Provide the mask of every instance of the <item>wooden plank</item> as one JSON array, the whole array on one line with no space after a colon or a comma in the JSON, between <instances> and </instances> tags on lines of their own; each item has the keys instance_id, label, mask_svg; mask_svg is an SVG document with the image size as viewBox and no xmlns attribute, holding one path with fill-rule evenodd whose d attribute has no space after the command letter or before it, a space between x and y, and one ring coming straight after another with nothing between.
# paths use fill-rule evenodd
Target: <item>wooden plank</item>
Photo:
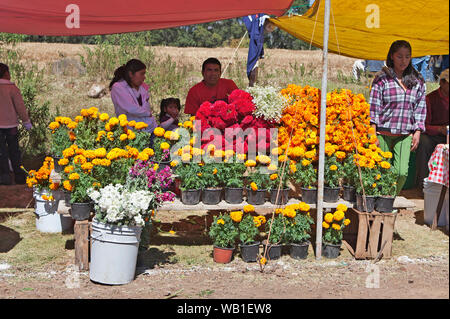
<instances>
[{"instance_id":1,"label":"wooden plank","mask_svg":"<svg viewBox=\"0 0 450 319\"><path fill-rule=\"evenodd\" d=\"M380 234L381 223L383 218L383 216L375 216L370 229L370 231L368 249L367 253L370 258L376 258L378 250L378 245Z\"/></svg>"},{"instance_id":2,"label":"wooden plank","mask_svg":"<svg viewBox=\"0 0 450 319\"><path fill-rule=\"evenodd\" d=\"M358 234L356 247L355 256L356 259L364 259L366 256L366 247L368 226L368 214L358 213L359 219Z\"/></svg>"},{"instance_id":3,"label":"wooden plank","mask_svg":"<svg viewBox=\"0 0 450 319\"><path fill-rule=\"evenodd\" d=\"M89 251L89 223L87 219L82 221L76 221L74 226L75 246L75 263L79 268L79 270L89 270L89 257L88 259Z\"/></svg>"},{"instance_id":4,"label":"wooden plank","mask_svg":"<svg viewBox=\"0 0 450 319\"><path fill-rule=\"evenodd\" d=\"M157 211L182 211L191 210L195 211L202 210L210 211L219 210L238 210L243 208L247 204L246 200L239 204L230 204L222 200L219 204L215 205L206 205L201 202L195 205L184 205L178 197L172 202L165 202ZM394 208L398 209L415 207L414 202L410 201L403 197L400 196L395 198L394 204ZM323 202L323 209L332 209L336 208L340 204L345 204L349 208L353 208L353 204L344 200L341 198L337 203L331 203ZM271 210L285 206L275 205L271 204L268 200L262 205L254 205L256 211L265 210ZM294 198L290 198L287 204L288 205L302 202L298 199ZM312 210L316 208L316 204L309 204Z\"/></svg>"},{"instance_id":5,"label":"wooden plank","mask_svg":"<svg viewBox=\"0 0 450 319\"><path fill-rule=\"evenodd\" d=\"M397 213L393 214L385 214L383 222L382 241L381 240L382 243L386 242L386 243L382 252L384 258L391 258L392 254L392 249L393 235L395 222L397 215Z\"/></svg>"}]
</instances>

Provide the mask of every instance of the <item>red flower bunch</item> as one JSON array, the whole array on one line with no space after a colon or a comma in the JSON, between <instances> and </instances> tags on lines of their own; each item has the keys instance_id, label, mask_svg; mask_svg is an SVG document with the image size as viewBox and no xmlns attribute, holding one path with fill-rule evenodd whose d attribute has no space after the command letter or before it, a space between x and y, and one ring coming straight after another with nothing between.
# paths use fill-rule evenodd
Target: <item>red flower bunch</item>
<instances>
[{"instance_id":1,"label":"red flower bunch","mask_svg":"<svg viewBox=\"0 0 450 319\"><path fill-rule=\"evenodd\" d=\"M205 102L201 104L195 116L195 121L196 129L200 131L202 136L201 142L203 148L211 142L215 145L217 149L231 149L237 152L248 152L248 142L255 142L259 150L263 149L267 150L270 145L270 127L274 126L265 120L260 118L255 118L253 113L256 108L252 101L253 97L245 91L237 89L232 92L228 98L228 104L224 101L216 101L215 103ZM260 128L266 130L257 130ZM238 150L235 149L238 144Z\"/></svg>"}]
</instances>

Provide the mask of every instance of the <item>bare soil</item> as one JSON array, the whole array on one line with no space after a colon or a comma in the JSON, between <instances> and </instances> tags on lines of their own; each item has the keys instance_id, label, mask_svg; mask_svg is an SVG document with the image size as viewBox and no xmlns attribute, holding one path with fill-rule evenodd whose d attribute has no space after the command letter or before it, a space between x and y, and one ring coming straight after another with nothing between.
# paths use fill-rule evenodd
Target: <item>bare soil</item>
<instances>
[{"instance_id":1,"label":"bare soil","mask_svg":"<svg viewBox=\"0 0 450 319\"><path fill-rule=\"evenodd\" d=\"M187 298L233 299L250 298L278 299L379 298L385 299L410 298L449 298L449 278L448 233L444 234L442 229L432 232L423 222L423 200L419 192L407 191L402 194L417 203L416 209L402 213L398 218L393 247L394 258L377 261L354 260L344 247L341 251L341 256L334 260L324 258L316 260L311 246L307 260L297 261L286 255L275 261L269 261L263 272L257 263L244 263L237 253L230 264L215 264L212 260L212 247L204 233L204 220L210 217L202 212L158 213L160 233L152 233L152 243L150 248L140 260L135 280L127 285L115 286L97 284L89 280L89 272L79 272L73 267L74 255L73 245L66 244L64 256L44 265L44 269L31 269L25 264L7 263L7 240L17 241L17 236L11 226L33 222L33 217L28 209L7 209L3 207L26 207L32 200L31 191L22 185L0 186L0 236L3 248L0 252L0 298L144 298ZM437 241L415 251L410 235L419 238L424 234ZM176 229L176 235L167 234L169 229ZM379 273L378 285L372 278L376 278ZM7 224L7 220L16 222Z\"/></svg>"}]
</instances>

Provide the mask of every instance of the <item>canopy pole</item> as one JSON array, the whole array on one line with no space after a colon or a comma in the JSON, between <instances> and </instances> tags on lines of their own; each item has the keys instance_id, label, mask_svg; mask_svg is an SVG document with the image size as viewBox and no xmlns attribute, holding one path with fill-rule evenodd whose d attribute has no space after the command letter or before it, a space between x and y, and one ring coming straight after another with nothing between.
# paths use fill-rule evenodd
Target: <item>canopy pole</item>
<instances>
[{"instance_id":1,"label":"canopy pole","mask_svg":"<svg viewBox=\"0 0 450 319\"><path fill-rule=\"evenodd\" d=\"M323 200L324 178L325 145L326 121L326 108L327 86L328 53L328 42L330 18L330 0L325 0L324 26L323 39L323 54L322 63L323 67L322 82L321 95L320 118L319 154L318 177L317 204L316 233L316 258L317 260L321 259L322 251L322 233L323 211Z\"/></svg>"}]
</instances>

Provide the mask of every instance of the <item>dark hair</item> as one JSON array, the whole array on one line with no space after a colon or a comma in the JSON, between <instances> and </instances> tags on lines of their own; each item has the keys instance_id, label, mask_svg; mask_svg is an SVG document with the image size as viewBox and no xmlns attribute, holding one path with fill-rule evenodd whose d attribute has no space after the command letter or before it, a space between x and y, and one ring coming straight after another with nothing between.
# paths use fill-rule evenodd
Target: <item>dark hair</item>
<instances>
[{"instance_id":1,"label":"dark hair","mask_svg":"<svg viewBox=\"0 0 450 319\"><path fill-rule=\"evenodd\" d=\"M131 86L131 80L129 76L129 74L130 70L134 75L134 73L143 69L146 69L146 65L142 62L140 60L134 59L130 59L126 64L121 66L115 70L114 75L114 77L110 83L109 87L110 91L111 89L115 82L116 82L123 79Z\"/></svg>"},{"instance_id":2,"label":"dark hair","mask_svg":"<svg viewBox=\"0 0 450 319\"><path fill-rule=\"evenodd\" d=\"M216 58L211 57L207 59L203 62L202 67L202 73L203 73L207 64L214 64L219 65L219 66L221 70L221 65L220 61Z\"/></svg>"},{"instance_id":3,"label":"dark hair","mask_svg":"<svg viewBox=\"0 0 450 319\"><path fill-rule=\"evenodd\" d=\"M6 64L2 63L0 63L0 78L4 78L3 77L6 72L9 72L9 68Z\"/></svg>"},{"instance_id":4,"label":"dark hair","mask_svg":"<svg viewBox=\"0 0 450 319\"><path fill-rule=\"evenodd\" d=\"M402 81L407 88L410 89L416 85L418 81L424 81L422 76L412 65L412 57L408 66L403 72ZM412 50L411 46L409 42L404 40L397 40L392 43L388 52L386 60L386 66L390 68L393 73L394 63L392 57L392 55L396 52L401 48L407 48L412 56Z\"/></svg>"},{"instance_id":5,"label":"dark hair","mask_svg":"<svg viewBox=\"0 0 450 319\"><path fill-rule=\"evenodd\" d=\"M165 108L167 106L171 104L176 104L179 111L181 110L181 108L180 99L171 97L171 98L162 99L160 106L160 111L159 120L161 123L161 119L166 115Z\"/></svg>"}]
</instances>

